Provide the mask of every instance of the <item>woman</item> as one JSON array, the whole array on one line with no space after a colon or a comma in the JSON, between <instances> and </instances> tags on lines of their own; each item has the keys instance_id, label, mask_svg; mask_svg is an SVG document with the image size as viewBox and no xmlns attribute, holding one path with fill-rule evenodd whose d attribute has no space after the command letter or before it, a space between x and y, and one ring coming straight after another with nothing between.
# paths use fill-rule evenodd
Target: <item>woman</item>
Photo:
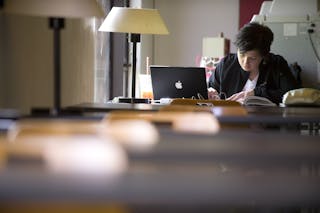
<instances>
[{"instance_id":1,"label":"woman","mask_svg":"<svg viewBox=\"0 0 320 213\"><path fill-rule=\"evenodd\" d=\"M209 99L215 99L220 98L230 100L235 100L241 102L248 96L260 96L265 97L278 104L282 101L283 94L289 90L297 88L297 83L285 59L281 56L270 53L270 49L273 39L273 33L268 27L255 23L249 23L242 27L236 37L235 44L237 48L237 54L230 54L223 58L216 68L213 75L209 78L209 86L208 93Z\"/></svg>"}]
</instances>

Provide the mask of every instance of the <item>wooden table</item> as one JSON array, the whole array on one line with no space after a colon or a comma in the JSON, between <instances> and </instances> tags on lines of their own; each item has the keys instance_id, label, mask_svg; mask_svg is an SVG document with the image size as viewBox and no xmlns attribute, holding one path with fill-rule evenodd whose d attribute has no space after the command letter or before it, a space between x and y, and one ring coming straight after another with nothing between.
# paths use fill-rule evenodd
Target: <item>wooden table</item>
<instances>
[{"instance_id":1,"label":"wooden table","mask_svg":"<svg viewBox=\"0 0 320 213\"><path fill-rule=\"evenodd\" d=\"M127 171L120 175L115 176L101 175L103 176L80 175L52 174L46 170L39 164L31 169L30 164L10 166L10 160L7 168L0 170L0 204L15 203L61 203L68 201L74 204L79 203L95 204L99 203L110 204L115 203L134 208L144 208L148 210L196 210L200 207L208 211L223 207L242 208L263 208L268 207L281 208L294 207L309 208L320 207L320 179L318 171L314 173L304 172L298 169L304 166L313 165L318 169L320 161L320 142L318 136L300 136L280 133L265 132L223 131L215 135L201 135L176 133L166 127L160 130L160 141L154 148L144 152L127 149L130 165Z\"/></svg>"}]
</instances>

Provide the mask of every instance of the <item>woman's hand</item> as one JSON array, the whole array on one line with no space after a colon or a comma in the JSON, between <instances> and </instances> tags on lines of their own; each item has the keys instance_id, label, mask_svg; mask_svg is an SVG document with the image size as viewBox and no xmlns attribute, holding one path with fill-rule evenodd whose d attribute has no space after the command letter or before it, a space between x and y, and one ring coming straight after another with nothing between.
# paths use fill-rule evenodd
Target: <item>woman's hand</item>
<instances>
[{"instance_id":1,"label":"woman's hand","mask_svg":"<svg viewBox=\"0 0 320 213\"><path fill-rule=\"evenodd\" d=\"M253 96L254 94L254 90L249 90L251 91L242 91L238 93L233 94L233 95L226 99L228 100L237 101L241 103L243 103L244 99L249 96Z\"/></svg>"},{"instance_id":2,"label":"woman's hand","mask_svg":"<svg viewBox=\"0 0 320 213\"><path fill-rule=\"evenodd\" d=\"M213 100L220 100L219 94L214 88L210 87L209 89L208 87L208 99Z\"/></svg>"}]
</instances>

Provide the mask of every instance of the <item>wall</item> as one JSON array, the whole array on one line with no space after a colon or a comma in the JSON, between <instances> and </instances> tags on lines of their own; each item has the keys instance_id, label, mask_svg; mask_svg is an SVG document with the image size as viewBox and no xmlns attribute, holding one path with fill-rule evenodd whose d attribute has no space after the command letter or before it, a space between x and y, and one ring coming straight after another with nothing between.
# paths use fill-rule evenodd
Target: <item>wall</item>
<instances>
[{"instance_id":1,"label":"wall","mask_svg":"<svg viewBox=\"0 0 320 213\"><path fill-rule=\"evenodd\" d=\"M240 14L239 19L239 28L240 28L245 24L249 22L254 14L259 14L260 8L262 4L265 0L239 0L239 10Z\"/></svg>"},{"instance_id":2,"label":"wall","mask_svg":"<svg viewBox=\"0 0 320 213\"><path fill-rule=\"evenodd\" d=\"M2 27L2 39L1 46L5 55L4 63L0 67L1 75L4 76L4 94L0 97L2 105L0 107L15 108L19 110L23 113L29 113L32 107L51 107L53 104L53 58L52 54L53 50L53 33L48 27L48 22L46 18L12 15L4 15L1 17ZM94 78L94 61L92 31L86 24L85 20L75 20L66 20L66 27L62 30L61 37L62 50L61 55L62 65L61 69L62 75L62 106L66 106L83 102L92 102L94 97L93 76Z\"/></svg>"},{"instance_id":3,"label":"wall","mask_svg":"<svg viewBox=\"0 0 320 213\"><path fill-rule=\"evenodd\" d=\"M94 91L95 83L94 85L95 73L95 50L94 45L95 41L94 34L95 30L91 24L92 19L76 19L72 20L67 20L67 25L62 34L62 82L62 104L65 106L86 102L94 102Z\"/></svg>"},{"instance_id":4,"label":"wall","mask_svg":"<svg viewBox=\"0 0 320 213\"><path fill-rule=\"evenodd\" d=\"M196 66L196 58L202 53L202 37L218 36L220 32L223 32L226 38L233 40L238 30L239 16L239 0L195 0L155 0L155 8L159 9L160 13L168 27L171 35L165 36L166 35L155 36L154 47L154 58L153 63L159 65ZM235 47L231 44L231 51L235 52Z\"/></svg>"},{"instance_id":5,"label":"wall","mask_svg":"<svg viewBox=\"0 0 320 213\"><path fill-rule=\"evenodd\" d=\"M1 45L5 54L5 60L1 71L4 75L4 90L5 94L3 98L5 103L4 107L19 109L24 112L28 111L31 106L48 106L51 102L51 95L53 85L50 76L52 72L52 52L50 38L52 41L52 36L49 31L46 19L24 16L4 15L3 28L4 35L3 42Z\"/></svg>"}]
</instances>

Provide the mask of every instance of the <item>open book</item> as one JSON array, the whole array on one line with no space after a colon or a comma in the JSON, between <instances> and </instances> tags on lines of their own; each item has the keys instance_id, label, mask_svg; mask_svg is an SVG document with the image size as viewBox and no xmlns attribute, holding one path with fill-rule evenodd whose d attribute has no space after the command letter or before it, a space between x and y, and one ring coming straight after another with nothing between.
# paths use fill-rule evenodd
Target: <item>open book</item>
<instances>
[{"instance_id":1,"label":"open book","mask_svg":"<svg viewBox=\"0 0 320 213\"><path fill-rule=\"evenodd\" d=\"M277 105L268 99L264 97L256 96L249 96L245 98L243 102L243 105L250 106L277 106Z\"/></svg>"}]
</instances>

